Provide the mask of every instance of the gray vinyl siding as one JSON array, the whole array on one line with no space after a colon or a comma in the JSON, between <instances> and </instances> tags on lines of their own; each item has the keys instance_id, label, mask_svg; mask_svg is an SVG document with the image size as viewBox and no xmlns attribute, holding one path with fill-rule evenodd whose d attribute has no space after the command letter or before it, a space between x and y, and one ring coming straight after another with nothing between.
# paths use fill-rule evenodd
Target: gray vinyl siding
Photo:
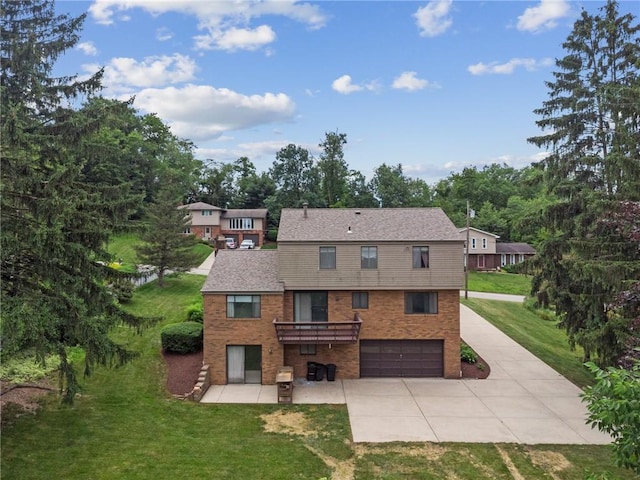
<instances>
[{"instance_id":1,"label":"gray vinyl siding","mask_svg":"<svg viewBox=\"0 0 640 480\"><path fill-rule=\"evenodd\" d=\"M283 281L286 289L415 289L419 288L432 289L461 289L464 285L463 258L463 242L415 242L393 243L310 243L300 244L280 242L278 246L278 280ZM361 269L360 246L378 246L378 269ZM319 246L336 246L336 269L319 269ZM429 268L420 269L412 267L412 246L429 246Z\"/></svg>"}]
</instances>

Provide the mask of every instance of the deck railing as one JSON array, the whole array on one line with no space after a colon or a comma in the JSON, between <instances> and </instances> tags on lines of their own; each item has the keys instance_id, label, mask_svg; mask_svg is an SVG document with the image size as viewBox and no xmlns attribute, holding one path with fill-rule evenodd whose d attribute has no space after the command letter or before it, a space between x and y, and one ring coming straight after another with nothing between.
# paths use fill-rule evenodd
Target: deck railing
<instances>
[{"instance_id":1,"label":"deck railing","mask_svg":"<svg viewBox=\"0 0 640 480\"><path fill-rule=\"evenodd\" d=\"M353 321L341 322L280 322L277 317L273 322L278 340L281 344L343 344L356 343L358 340L360 329L362 322L360 316L356 313Z\"/></svg>"}]
</instances>

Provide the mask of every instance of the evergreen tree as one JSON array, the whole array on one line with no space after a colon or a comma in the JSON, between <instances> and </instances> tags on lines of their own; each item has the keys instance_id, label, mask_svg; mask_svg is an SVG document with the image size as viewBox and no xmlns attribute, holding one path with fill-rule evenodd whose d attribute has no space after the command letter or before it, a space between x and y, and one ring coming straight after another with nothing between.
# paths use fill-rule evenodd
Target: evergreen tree
<instances>
[{"instance_id":1,"label":"evergreen tree","mask_svg":"<svg viewBox=\"0 0 640 480\"><path fill-rule=\"evenodd\" d=\"M563 46L568 55L556 61L557 68L553 81L547 82L549 97L535 113L542 117L536 124L549 133L528 139L536 146L550 148L550 153L540 165L544 171L544 180L552 202L545 210L544 227L550 232L537 254L539 272L534 279L534 291L545 287L572 344L579 344L584 348L587 360L593 354L604 365L614 363L621 352L629 332L629 319L613 317L609 306L617 293L625 289L629 281L640 276L640 263L637 255L627 255L634 250L614 229L606 228L602 221L619 209L620 201L640 200L640 107L639 102L640 28L632 15L619 16L616 2L610 0L596 16L583 11Z\"/></svg>"},{"instance_id":2,"label":"evergreen tree","mask_svg":"<svg viewBox=\"0 0 640 480\"><path fill-rule=\"evenodd\" d=\"M136 247L140 261L153 267L158 276L158 286L163 288L166 271L184 272L198 265L198 255L192 250L198 240L192 235L184 233L190 222L186 209L178 209L180 195L166 188L158 193L156 201L148 206L147 213L147 224L141 236L143 244Z\"/></svg>"},{"instance_id":3,"label":"evergreen tree","mask_svg":"<svg viewBox=\"0 0 640 480\"><path fill-rule=\"evenodd\" d=\"M66 402L71 402L79 387L75 369L69 362L66 354L68 346L82 346L85 352L85 375L97 364L123 363L135 355L111 340L108 335L113 326L122 323L140 328L146 321L126 313L120 308L106 285L119 274L106 266L110 258L104 247L110 232L127 220L135 201L128 184L119 185L90 179L86 170L88 160L82 155L81 140L97 131L104 116L97 111L75 110L70 106L84 95L91 96L100 88L101 71L83 81L73 77L52 77L53 66L58 57L77 43L84 16L72 18L66 15L56 15L52 1L43 0L7 1L0 2L1 50L0 96L3 111L0 126L2 139L1 164L1 302L3 343L2 356L32 346L41 360L48 352L60 355L60 384Z\"/></svg>"}]
</instances>

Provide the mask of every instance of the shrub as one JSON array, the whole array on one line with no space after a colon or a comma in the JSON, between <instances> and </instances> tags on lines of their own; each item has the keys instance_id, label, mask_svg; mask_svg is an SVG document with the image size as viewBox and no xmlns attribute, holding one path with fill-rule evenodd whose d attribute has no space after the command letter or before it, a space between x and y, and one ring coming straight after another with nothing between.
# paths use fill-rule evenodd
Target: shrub
<instances>
[{"instance_id":1,"label":"shrub","mask_svg":"<svg viewBox=\"0 0 640 480\"><path fill-rule=\"evenodd\" d=\"M203 322L203 306L201 302L199 303L194 303L187 307L186 312L186 321L195 322L202 324Z\"/></svg>"},{"instance_id":2,"label":"shrub","mask_svg":"<svg viewBox=\"0 0 640 480\"><path fill-rule=\"evenodd\" d=\"M477 359L477 355L476 354L471 347L463 343L462 342L460 349L460 356L461 360L467 363L471 364L476 363Z\"/></svg>"},{"instance_id":3,"label":"shrub","mask_svg":"<svg viewBox=\"0 0 640 480\"><path fill-rule=\"evenodd\" d=\"M187 321L186 322L171 324L165 326L161 332L161 341L162 347L165 351L179 353L191 353L196 352L202 349L203 341L203 327L201 323Z\"/></svg>"},{"instance_id":4,"label":"shrub","mask_svg":"<svg viewBox=\"0 0 640 480\"><path fill-rule=\"evenodd\" d=\"M267 240L274 242L277 240L278 230L279 229L274 228L272 229L267 230L266 235Z\"/></svg>"}]
</instances>

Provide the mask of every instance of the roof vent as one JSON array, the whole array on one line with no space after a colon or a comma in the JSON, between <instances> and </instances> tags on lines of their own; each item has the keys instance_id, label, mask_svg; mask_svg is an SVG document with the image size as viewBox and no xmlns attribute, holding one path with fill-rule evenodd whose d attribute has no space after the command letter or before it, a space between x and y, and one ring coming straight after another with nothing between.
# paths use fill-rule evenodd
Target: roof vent
<instances>
[{"instance_id":1,"label":"roof vent","mask_svg":"<svg viewBox=\"0 0 640 480\"><path fill-rule=\"evenodd\" d=\"M362 212L358 210L356 211L355 212L356 215L360 215L361 213Z\"/></svg>"},{"instance_id":2,"label":"roof vent","mask_svg":"<svg viewBox=\"0 0 640 480\"><path fill-rule=\"evenodd\" d=\"M349 234L353 233L350 226L348 226L348 228L347 233Z\"/></svg>"},{"instance_id":3,"label":"roof vent","mask_svg":"<svg viewBox=\"0 0 640 480\"><path fill-rule=\"evenodd\" d=\"M308 218L308 211L307 213L308 204L309 203L305 202L303 204L303 216L304 218Z\"/></svg>"}]
</instances>

